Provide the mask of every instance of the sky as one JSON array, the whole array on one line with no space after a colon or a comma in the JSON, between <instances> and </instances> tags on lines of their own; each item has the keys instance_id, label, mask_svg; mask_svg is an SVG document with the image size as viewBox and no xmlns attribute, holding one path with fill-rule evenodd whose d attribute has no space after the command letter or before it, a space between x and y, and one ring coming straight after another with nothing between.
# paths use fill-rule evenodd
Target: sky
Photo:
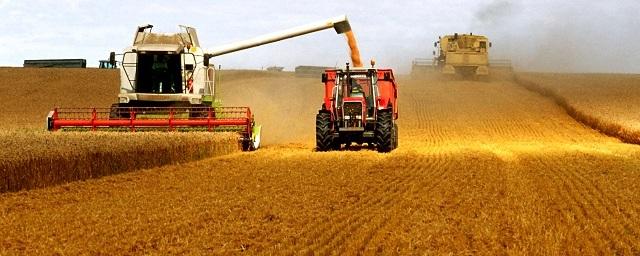
<instances>
[{"instance_id":1,"label":"sky","mask_svg":"<svg viewBox=\"0 0 640 256\"><path fill-rule=\"evenodd\" d=\"M391 67L402 73L409 72L413 58L432 58L433 44L439 35L471 32L488 36L493 45L489 56L493 59L511 59L517 69L527 71L564 72L640 73L640 0L603 1L587 0L554 1L548 0L531 1L519 0L438 1L416 0L395 1L331 0L322 1L292 0L257 1L223 0L174 1L162 0L150 1L26 0L0 0L0 32L0 66L21 66L24 59L66 58L88 59L88 66L97 66L100 59L107 59L110 51L120 52L132 43L134 32L138 25L153 24L156 32L178 32L181 24L197 28L201 47L211 48L269 33L346 14L357 37L364 63L375 58L378 67ZM345 37L330 29L301 37L217 57L211 61L225 69L249 68L257 69L281 65L288 71L299 65L343 66L350 59Z\"/></svg>"}]
</instances>

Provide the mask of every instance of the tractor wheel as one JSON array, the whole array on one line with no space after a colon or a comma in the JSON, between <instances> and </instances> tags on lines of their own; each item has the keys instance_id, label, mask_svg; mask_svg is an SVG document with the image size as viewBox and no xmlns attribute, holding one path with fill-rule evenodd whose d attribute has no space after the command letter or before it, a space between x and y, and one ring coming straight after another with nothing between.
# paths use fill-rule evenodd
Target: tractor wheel
<instances>
[{"instance_id":1,"label":"tractor wheel","mask_svg":"<svg viewBox=\"0 0 640 256\"><path fill-rule=\"evenodd\" d=\"M394 125L392 120L392 113L389 111L379 111L376 123L375 138L376 143L378 152L390 152L393 148L393 144L394 144L393 140L394 134L393 129Z\"/></svg>"},{"instance_id":2,"label":"tractor wheel","mask_svg":"<svg viewBox=\"0 0 640 256\"><path fill-rule=\"evenodd\" d=\"M317 151L328 151L335 148L334 146L333 136L331 128L331 117L329 112L319 112L316 117L316 141Z\"/></svg>"}]
</instances>

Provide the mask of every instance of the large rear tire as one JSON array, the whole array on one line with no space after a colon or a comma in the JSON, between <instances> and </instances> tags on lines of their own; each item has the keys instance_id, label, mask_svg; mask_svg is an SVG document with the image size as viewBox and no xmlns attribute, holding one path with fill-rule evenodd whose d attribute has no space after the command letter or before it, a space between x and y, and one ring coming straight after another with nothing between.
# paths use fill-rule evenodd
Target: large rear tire
<instances>
[{"instance_id":1,"label":"large rear tire","mask_svg":"<svg viewBox=\"0 0 640 256\"><path fill-rule=\"evenodd\" d=\"M329 112L319 112L316 117L316 147L317 151L328 151L334 148L334 142L333 133L331 129L331 117Z\"/></svg>"},{"instance_id":2,"label":"large rear tire","mask_svg":"<svg viewBox=\"0 0 640 256\"><path fill-rule=\"evenodd\" d=\"M379 111L376 123L375 138L378 152L390 152L393 148L394 144L393 140L394 134L393 128L394 126L391 111Z\"/></svg>"}]
</instances>

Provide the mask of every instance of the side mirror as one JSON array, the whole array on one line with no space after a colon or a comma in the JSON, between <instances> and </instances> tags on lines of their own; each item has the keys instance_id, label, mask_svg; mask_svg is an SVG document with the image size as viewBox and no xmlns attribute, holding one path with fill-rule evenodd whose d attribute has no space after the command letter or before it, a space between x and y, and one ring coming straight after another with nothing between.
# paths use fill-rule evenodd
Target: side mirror
<instances>
[{"instance_id":1,"label":"side mirror","mask_svg":"<svg viewBox=\"0 0 640 256\"><path fill-rule=\"evenodd\" d=\"M328 77L326 73L323 73L322 76L321 81L322 79L322 83L326 83L328 81Z\"/></svg>"},{"instance_id":2,"label":"side mirror","mask_svg":"<svg viewBox=\"0 0 640 256\"><path fill-rule=\"evenodd\" d=\"M437 42L434 42L434 47L437 47Z\"/></svg>"},{"instance_id":3,"label":"side mirror","mask_svg":"<svg viewBox=\"0 0 640 256\"><path fill-rule=\"evenodd\" d=\"M111 66L111 67L115 68L116 65L115 52L110 52L109 58L109 62Z\"/></svg>"},{"instance_id":4,"label":"side mirror","mask_svg":"<svg viewBox=\"0 0 640 256\"><path fill-rule=\"evenodd\" d=\"M489 47L492 47L492 42L489 42Z\"/></svg>"}]
</instances>

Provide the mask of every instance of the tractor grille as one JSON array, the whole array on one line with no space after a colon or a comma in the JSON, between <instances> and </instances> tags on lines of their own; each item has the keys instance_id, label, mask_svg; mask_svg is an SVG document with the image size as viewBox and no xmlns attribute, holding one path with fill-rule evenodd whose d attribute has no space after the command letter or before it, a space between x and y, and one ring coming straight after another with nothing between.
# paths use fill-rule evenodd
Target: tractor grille
<instances>
[{"instance_id":1,"label":"tractor grille","mask_svg":"<svg viewBox=\"0 0 640 256\"><path fill-rule=\"evenodd\" d=\"M362 103L360 102L345 102L343 106L343 110L344 116L345 127L361 127L362 125Z\"/></svg>"}]
</instances>

